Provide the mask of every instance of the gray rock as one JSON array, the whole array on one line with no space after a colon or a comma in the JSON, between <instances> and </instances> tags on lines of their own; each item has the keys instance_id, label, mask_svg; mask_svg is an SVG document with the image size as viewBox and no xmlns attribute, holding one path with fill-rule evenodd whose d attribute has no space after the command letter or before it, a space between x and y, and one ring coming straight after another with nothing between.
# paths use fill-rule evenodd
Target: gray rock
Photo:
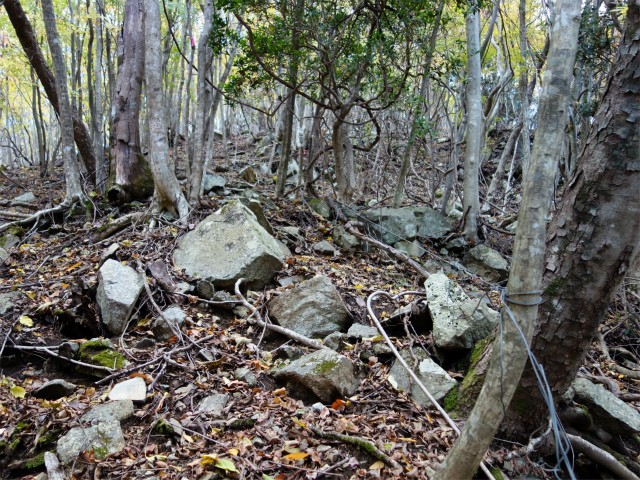
<instances>
[{"instance_id":1,"label":"gray rock","mask_svg":"<svg viewBox=\"0 0 640 480\"><path fill-rule=\"evenodd\" d=\"M208 396L203 399L198 406L198 410L216 415L217 416L221 415L224 408L227 404L229 399L229 394L216 394L214 395Z\"/></svg>"},{"instance_id":2,"label":"gray rock","mask_svg":"<svg viewBox=\"0 0 640 480\"><path fill-rule=\"evenodd\" d=\"M254 373L250 370L246 368L237 368L234 373L237 380L245 382L251 386L255 386L257 383L257 379Z\"/></svg>"},{"instance_id":3,"label":"gray rock","mask_svg":"<svg viewBox=\"0 0 640 480\"><path fill-rule=\"evenodd\" d=\"M103 252L99 261L98 266L101 267L107 259L111 258L119 249L119 243L115 243L110 246Z\"/></svg>"},{"instance_id":4,"label":"gray rock","mask_svg":"<svg viewBox=\"0 0 640 480\"><path fill-rule=\"evenodd\" d=\"M414 214L418 221L417 225L418 229L418 236L425 237L437 238L445 236L451 229L451 221L432 208L426 207L408 207Z\"/></svg>"},{"instance_id":5,"label":"gray rock","mask_svg":"<svg viewBox=\"0 0 640 480\"><path fill-rule=\"evenodd\" d=\"M162 316L158 316L154 322L152 329L154 336L158 341L165 342L175 335L171 327L168 322L170 322L178 331L186 318L186 315L179 306L172 306L163 311L164 319Z\"/></svg>"},{"instance_id":6,"label":"gray rock","mask_svg":"<svg viewBox=\"0 0 640 480\"><path fill-rule=\"evenodd\" d=\"M257 174L254 168L250 166L247 166L243 168L238 172L238 177L241 178L246 181L253 184L257 181Z\"/></svg>"},{"instance_id":7,"label":"gray rock","mask_svg":"<svg viewBox=\"0 0 640 480\"><path fill-rule=\"evenodd\" d=\"M191 292L195 289L194 288L190 283L186 282L180 282L176 283L176 288L175 292L180 293L187 293Z\"/></svg>"},{"instance_id":8,"label":"gray rock","mask_svg":"<svg viewBox=\"0 0 640 480\"><path fill-rule=\"evenodd\" d=\"M290 257L292 254L288 247L282 242L278 240L276 240L285 258Z\"/></svg>"},{"instance_id":9,"label":"gray rock","mask_svg":"<svg viewBox=\"0 0 640 480\"><path fill-rule=\"evenodd\" d=\"M146 385L144 379L140 377L135 377L116 384L109 393L108 398L113 401L118 400L130 400L134 402L144 402L146 399Z\"/></svg>"},{"instance_id":10,"label":"gray rock","mask_svg":"<svg viewBox=\"0 0 640 480\"><path fill-rule=\"evenodd\" d=\"M350 252L358 251L361 247L361 243L359 239L353 235L347 232L343 226L338 226L333 229L332 235L335 242L338 245Z\"/></svg>"},{"instance_id":11,"label":"gray rock","mask_svg":"<svg viewBox=\"0 0 640 480\"><path fill-rule=\"evenodd\" d=\"M233 303L229 303L218 305L218 307L224 309L229 310L233 310L237 304L241 302L233 296L228 293L224 291L217 291L211 299L211 301L218 302L235 302Z\"/></svg>"},{"instance_id":12,"label":"gray rock","mask_svg":"<svg viewBox=\"0 0 640 480\"><path fill-rule=\"evenodd\" d=\"M74 342L64 342L58 346L58 354L66 358L74 359L77 355L79 351L79 347L78 343Z\"/></svg>"},{"instance_id":13,"label":"gray rock","mask_svg":"<svg viewBox=\"0 0 640 480\"><path fill-rule=\"evenodd\" d=\"M425 250L423 246L416 240L411 242L407 241L401 241L394 244L394 248L400 251L405 253L410 256L420 258L425 254Z\"/></svg>"},{"instance_id":14,"label":"gray rock","mask_svg":"<svg viewBox=\"0 0 640 480\"><path fill-rule=\"evenodd\" d=\"M463 208L461 204L457 202L453 204L449 204L445 210L446 216L454 220L460 220L463 216Z\"/></svg>"},{"instance_id":15,"label":"gray rock","mask_svg":"<svg viewBox=\"0 0 640 480\"><path fill-rule=\"evenodd\" d=\"M240 305L235 307L234 307L232 311L234 314L240 318L244 318L243 319L248 317L250 313L250 311L247 307Z\"/></svg>"},{"instance_id":16,"label":"gray rock","mask_svg":"<svg viewBox=\"0 0 640 480\"><path fill-rule=\"evenodd\" d=\"M113 420L123 421L133 416L134 410L133 402L130 400L123 400L119 401L114 401L98 405L92 408L80 418L82 421L87 423L96 424L100 422L107 422Z\"/></svg>"},{"instance_id":17,"label":"gray rock","mask_svg":"<svg viewBox=\"0 0 640 480\"><path fill-rule=\"evenodd\" d=\"M36 199L35 195L31 192L26 193L14 198L13 201L20 202L32 203L36 201Z\"/></svg>"},{"instance_id":18,"label":"gray rock","mask_svg":"<svg viewBox=\"0 0 640 480\"><path fill-rule=\"evenodd\" d=\"M616 435L631 435L640 433L640 413L635 409L624 402L608 391L602 385L596 385L584 378L578 378L573 381L572 386L575 393L574 400L579 403L583 404L587 407L595 422L609 432Z\"/></svg>"},{"instance_id":19,"label":"gray rock","mask_svg":"<svg viewBox=\"0 0 640 480\"><path fill-rule=\"evenodd\" d=\"M112 334L121 334L125 328L139 295L143 288L143 283L139 274L133 268L123 265L116 260L108 259L98 271L98 286L96 298L101 312L103 322Z\"/></svg>"},{"instance_id":20,"label":"gray rock","mask_svg":"<svg viewBox=\"0 0 640 480\"><path fill-rule=\"evenodd\" d=\"M2 262L6 261L9 257L10 255L8 251L1 247L0 248L0 261Z\"/></svg>"},{"instance_id":21,"label":"gray rock","mask_svg":"<svg viewBox=\"0 0 640 480\"><path fill-rule=\"evenodd\" d=\"M433 361L423 348L414 348L414 353L418 358L419 362L415 372L418 378L437 401L441 400L455 387L457 382L444 370ZM409 375L397 359L389 371L389 381L395 387L406 392L409 390L410 380ZM411 382L410 396L418 403L425 406L431 406L431 402L417 385L415 382ZM414 361L413 357L408 349L401 349L400 354L405 361L412 367Z\"/></svg>"},{"instance_id":22,"label":"gray rock","mask_svg":"<svg viewBox=\"0 0 640 480\"><path fill-rule=\"evenodd\" d=\"M65 435L58 440L57 447L57 455L62 463L67 464L74 460L78 454L87 449L92 450L95 457L99 459L104 459L107 455L119 452L124 448L126 444L119 421L115 420L106 422L102 422L94 426L88 427L74 427Z\"/></svg>"},{"instance_id":23,"label":"gray rock","mask_svg":"<svg viewBox=\"0 0 640 480\"><path fill-rule=\"evenodd\" d=\"M446 249L455 253L458 253L464 250L464 249L467 245L466 241L462 238L455 238L450 241L446 243L445 247Z\"/></svg>"},{"instance_id":24,"label":"gray rock","mask_svg":"<svg viewBox=\"0 0 640 480\"><path fill-rule=\"evenodd\" d=\"M363 338L371 338L380 335L379 331L376 327L370 326L355 323L348 329L347 336L350 339L355 339L360 340Z\"/></svg>"},{"instance_id":25,"label":"gray rock","mask_svg":"<svg viewBox=\"0 0 640 480\"><path fill-rule=\"evenodd\" d=\"M14 292L9 292L7 293L0 293L0 314L6 313L12 310L15 305L15 301L18 295Z\"/></svg>"},{"instance_id":26,"label":"gray rock","mask_svg":"<svg viewBox=\"0 0 640 480\"><path fill-rule=\"evenodd\" d=\"M331 210L329 204L325 200L316 198L309 200L309 204L313 211L324 218L328 220L331 218Z\"/></svg>"},{"instance_id":27,"label":"gray rock","mask_svg":"<svg viewBox=\"0 0 640 480\"><path fill-rule=\"evenodd\" d=\"M502 257L498 252L482 244L471 249L462 261L462 264L470 271L478 275L487 281L492 282L500 282L507 279L509 273L507 260Z\"/></svg>"},{"instance_id":28,"label":"gray rock","mask_svg":"<svg viewBox=\"0 0 640 480\"><path fill-rule=\"evenodd\" d=\"M205 195L211 192L215 189L224 188L226 184L226 180L222 176L218 175L209 174L205 174L203 181L204 185L203 190Z\"/></svg>"},{"instance_id":29,"label":"gray rock","mask_svg":"<svg viewBox=\"0 0 640 480\"><path fill-rule=\"evenodd\" d=\"M268 197L255 191L251 189L247 189L242 192L242 196L246 198L260 202L263 205L268 209L275 209L276 207L275 203Z\"/></svg>"},{"instance_id":30,"label":"gray rock","mask_svg":"<svg viewBox=\"0 0 640 480\"><path fill-rule=\"evenodd\" d=\"M304 351L298 347L293 346L289 345L283 345L276 350L276 353L279 358L293 360L301 357L304 353Z\"/></svg>"},{"instance_id":31,"label":"gray rock","mask_svg":"<svg viewBox=\"0 0 640 480\"><path fill-rule=\"evenodd\" d=\"M407 209L377 208L366 212L362 216L369 221L364 223L379 235L379 237L386 243L392 245L403 240L412 240L416 238L418 231L416 218L411 210Z\"/></svg>"},{"instance_id":32,"label":"gray rock","mask_svg":"<svg viewBox=\"0 0 640 480\"><path fill-rule=\"evenodd\" d=\"M71 395L76 389L77 386L62 379L57 379L45 383L39 388L33 392L33 396L44 399L53 400Z\"/></svg>"},{"instance_id":33,"label":"gray rock","mask_svg":"<svg viewBox=\"0 0 640 480\"><path fill-rule=\"evenodd\" d=\"M515 221L507 226L506 227L505 229L510 232L515 233L517 229L518 223L517 219L516 221Z\"/></svg>"},{"instance_id":34,"label":"gray rock","mask_svg":"<svg viewBox=\"0 0 640 480\"><path fill-rule=\"evenodd\" d=\"M231 201L217 212L203 220L195 229L182 237L173 256L176 268L185 270L187 274L211 280L216 287L232 288L240 277L245 279L245 285L252 289L261 289L272 280L278 270L282 268L284 255L277 241L264 230L252 212L238 201Z\"/></svg>"},{"instance_id":35,"label":"gray rock","mask_svg":"<svg viewBox=\"0 0 640 480\"><path fill-rule=\"evenodd\" d=\"M346 309L338 292L328 278L320 276L301 284L276 297L269 301L269 312L272 319L282 326L308 337L317 337L322 338L335 331L346 330L350 323L349 313Z\"/></svg>"},{"instance_id":36,"label":"gray rock","mask_svg":"<svg viewBox=\"0 0 640 480\"><path fill-rule=\"evenodd\" d=\"M288 277L287 277L280 279L276 282L281 286L295 285L306 280L305 276L301 275L296 275Z\"/></svg>"},{"instance_id":37,"label":"gray rock","mask_svg":"<svg viewBox=\"0 0 640 480\"><path fill-rule=\"evenodd\" d=\"M324 240L321 241L313 245L313 250L317 253L323 255L333 255L338 252L337 251L328 241Z\"/></svg>"},{"instance_id":38,"label":"gray rock","mask_svg":"<svg viewBox=\"0 0 640 480\"><path fill-rule=\"evenodd\" d=\"M286 227L281 227L281 230L285 232L289 235L290 235L299 239L301 238L301 233L299 228L298 227L288 226L284 226Z\"/></svg>"},{"instance_id":39,"label":"gray rock","mask_svg":"<svg viewBox=\"0 0 640 480\"><path fill-rule=\"evenodd\" d=\"M491 309L483 301L470 299L459 285L444 274L438 273L430 276L425 282L426 297L433 322L433 336L436 344L439 348L452 350L472 348L475 342L489 335L499 320L499 314Z\"/></svg>"},{"instance_id":40,"label":"gray rock","mask_svg":"<svg viewBox=\"0 0 640 480\"><path fill-rule=\"evenodd\" d=\"M353 363L346 357L328 349L322 349L313 353L306 355L274 373L274 377L280 382L286 383L287 388L292 396L318 398L322 401L328 403L332 402L338 398L343 398L352 394L358 386Z\"/></svg>"},{"instance_id":41,"label":"gray rock","mask_svg":"<svg viewBox=\"0 0 640 480\"><path fill-rule=\"evenodd\" d=\"M213 284L208 280L203 280L198 281L196 285L196 291L199 297L209 301L214 295L215 293L215 288Z\"/></svg>"},{"instance_id":42,"label":"gray rock","mask_svg":"<svg viewBox=\"0 0 640 480\"><path fill-rule=\"evenodd\" d=\"M334 332L326 336L323 340L323 344L332 350L336 351L342 348L344 344L345 339L347 338L346 335L340 332Z\"/></svg>"},{"instance_id":43,"label":"gray rock","mask_svg":"<svg viewBox=\"0 0 640 480\"><path fill-rule=\"evenodd\" d=\"M11 234L7 234L1 237L0 238L0 248L7 250L11 249L13 247L19 243L19 238Z\"/></svg>"},{"instance_id":44,"label":"gray rock","mask_svg":"<svg viewBox=\"0 0 640 480\"><path fill-rule=\"evenodd\" d=\"M244 197L238 197L238 200L250 210L255 215L258 222L270 235L274 234L273 228L263 212L260 202Z\"/></svg>"}]
</instances>

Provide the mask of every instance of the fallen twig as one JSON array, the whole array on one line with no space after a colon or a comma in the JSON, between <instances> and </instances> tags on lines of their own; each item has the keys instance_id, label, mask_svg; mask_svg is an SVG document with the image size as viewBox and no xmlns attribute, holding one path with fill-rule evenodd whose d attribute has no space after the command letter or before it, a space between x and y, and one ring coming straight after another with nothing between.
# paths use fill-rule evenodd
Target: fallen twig
<instances>
[{"instance_id":1,"label":"fallen twig","mask_svg":"<svg viewBox=\"0 0 640 480\"><path fill-rule=\"evenodd\" d=\"M598 464L604 467L621 480L640 480L640 478L628 469L611 454L576 435L567 434L567 437L571 443L572 447L578 452L583 454Z\"/></svg>"},{"instance_id":2,"label":"fallen twig","mask_svg":"<svg viewBox=\"0 0 640 480\"><path fill-rule=\"evenodd\" d=\"M598 342L603 354L608 362L610 362L612 366L617 372L630 378L636 380L640 380L640 371L628 369L619 365L614 361L611 358L609 354L609 350L602 333L598 331L597 336Z\"/></svg>"},{"instance_id":3,"label":"fallen twig","mask_svg":"<svg viewBox=\"0 0 640 480\"><path fill-rule=\"evenodd\" d=\"M402 470L402 466L389 456L380 450L370 441L361 437L343 435L333 431L325 432L316 427L309 425L308 428L315 434L326 439L336 440L356 446L371 455L375 458L382 461L394 469L398 469Z\"/></svg>"}]
</instances>

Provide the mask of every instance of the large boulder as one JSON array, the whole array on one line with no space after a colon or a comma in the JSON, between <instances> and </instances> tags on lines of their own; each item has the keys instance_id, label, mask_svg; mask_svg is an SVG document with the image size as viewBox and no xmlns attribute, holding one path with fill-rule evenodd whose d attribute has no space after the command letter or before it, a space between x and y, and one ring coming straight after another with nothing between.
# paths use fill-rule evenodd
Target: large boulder
<instances>
[{"instance_id":1,"label":"large boulder","mask_svg":"<svg viewBox=\"0 0 640 480\"><path fill-rule=\"evenodd\" d=\"M608 391L600 385L596 385L587 379L583 378L578 378L573 381L572 386L575 393L574 400L579 403L585 405L597 424L609 432L613 434L631 435L640 433L640 413L635 409L624 402Z\"/></svg>"},{"instance_id":2,"label":"large boulder","mask_svg":"<svg viewBox=\"0 0 640 480\"><path fill-rule=\"evenodd\" d=\"M325 403L330 403L339 398L343 398L352 394L358 386L354 365L348 358L330 349L323 349L304 356L285 367L275 372L274 377L280 382L285 383L290 394L295 397L314 400L318 398Z\"/></svg>"},{"instance_id":3,"label":"large boulder","mask_svg":"<svg viewBox=\"0 0 640 480\"><path fill-rule=\"evenodd\" d=\"M339 294L336 289L328 278L320 276L300 284L273 299L268 304L270 317L282 326L308 337L322 338L335 331L345 331L351 323L349 314L345 307Z\"/></svg>"},{"instance_id":4,"label":"large boulder","mask_svg":"<svg viewBox=\"0 0 640 480\"><path fill-rule=\"evenodd\" d=\"M143 288L143 282L141 276L133 268L126 266L115 260L109 258L98 271L98 286L96 298L101 312L103 322L112 334L121 334L125 328L139 295Z\"/></svg>"},{"instance_id":5,"label":"large boulder","mask_svg":"<svg viewBox=\"0 0 640 480\"><path fill-rule=\"evenodd\" d=\"M484 245L480 244L471 249L463 259L462 264L470 271L478 275L487 281L492 282L500 282L507 279L509 271L507 260L502 257L498 252Z\"/></svg>"},{"instance_id":6,"label":"large boulder","mask_svg":"<svg viewBox=\"0 0 640 480\"><path fill-rule=\"evenodd\" d=\"M367 220L366 225L378 234L379 238L386 243L392 245L400 241L405 240L411 241L416 238L418 231L418 222L413 212L409 209L378 208L365 212L362 216Z\"/></svg>"},{"instance_id":7,"label":"large boulder","mask_svg":"<svg viewBox=\"0 0 640 480\"><path fill-rule=\"evenodd\" d=\"M429 207L409 207L408 209L412 211L417 219L418 235L422 237L431 237L436 238L444 236L451 230L451 221L435 210Z\"/></svg>"},{"instance_id":8,"label":"large boulder","mask_svg":"<svg viewBox=\"0 0 640 480\"><path fill-rule=\"evenodd\" d=\"M457 382L443 369L430 358L425 350L421 348L415 348L413 353L417 358L419 362L415 370L415 374L435 399L439 402L456 386ZM401 363L396 359L389 372L389 380L395 388L405 391L418 403L425 406L431 406L431 402L417 384L412 381L408 373ZM409 366L413 366L414 361L414 357L408 349L404 349L399 352L401 356Z\"/></svg>"},{"instance_id":9,"label":"large boulder","mask_svg":"<svg viewBox=\"0 0 640 480\"><path fill-rule=\"evenodd\" d=\"M499 314L487 306L482 300L470 299L461 287L442 273L432 275L425 281L426 297L433 322L433 335L436 345L441 348L453 350L470 349L475 342L490 335L499 319Z\"/></svg>"},{"instance_id":10,"label":"large boulder","mask_svg":"<svg viewBox=\"0 0 640 480\"><path fill-rule=\"evenodd\" d=\"M272 280L284 261L284 254L277 241L261 226L253 213L239 201L231 201L216 212L203 220L193 231L188 233L181 238L173 255L175 266L178 270L184 269L187 274L210 280L216 287L232 288L239 278L243 278L250 289L259 290Z\"/></svg>"}]
</instances>

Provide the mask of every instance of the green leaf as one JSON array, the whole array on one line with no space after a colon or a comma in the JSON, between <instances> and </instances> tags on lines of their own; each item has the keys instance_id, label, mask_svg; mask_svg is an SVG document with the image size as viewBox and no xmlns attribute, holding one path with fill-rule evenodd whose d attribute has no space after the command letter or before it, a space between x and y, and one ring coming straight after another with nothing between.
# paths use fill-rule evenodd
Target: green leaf
<instances>
[{"instance_id":1,"label":"green leaf","mask_svg":"<svg viewBox=\"0 0 640 480\"><path fill-rule=\"evenodd\" d=\"M228 471L234 472L238 472L233 462L229 460L222 459L220 459L215 462L215 467Z\"/></svg>"}]
</instances>

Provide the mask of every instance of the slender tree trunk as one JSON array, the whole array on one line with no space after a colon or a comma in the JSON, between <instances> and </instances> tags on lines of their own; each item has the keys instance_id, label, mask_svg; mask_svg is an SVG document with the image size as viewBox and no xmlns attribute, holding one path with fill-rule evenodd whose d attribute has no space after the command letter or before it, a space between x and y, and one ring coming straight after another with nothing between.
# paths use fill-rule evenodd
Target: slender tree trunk
<instances>
[{"instance_id":1,"label":"slender tree trunk","mask_svg":"<svg viewBox=\"0 0 640 480\"><path fill-rule=\"evenodd\" d=\"M350 202L356 187L356 183L354 167L354 159L353 146L349 134L349 125L339 118L336 118L333 125L332 139L335 162L335 171L337 187L336 192L337 201L347 204ZM346 113L345 120L348 115Z\"/></svg>"},{"instance_id":2,"label":"slender tree trunk","mask_svg":"<svg viewBox=\"0 0 640 480\"><path fill-rule=\"evenodd\" d=\"M213 27L213 0L205 0L204 5L204 17L203 28L198 43L198 64L197 87L197 95L198 101L196 106L195 151L190 167L190 174L187 179L188 184L189 200L192 203L197 202L200 192L203 175L204 159L205 154L204 150L205 138L205 118L208 111L209 103L211 95L210 88L206 83L207 75L211 68L212 60L212 52L208 45L209 40Z\"/></svg>"},{"instance_id":3,"label":"slender tree trunk","mask_svg":"<svg viewBox=\"0 0 640 480\"><path fill-rule=\"evenodd\" d=\"M61 115L58 96L56 89L56 79L49 68L41 51L31 24L18 0L5 0L1 3L5 8L19 40L44 89L47 96L57 114ZM86 127L82 122L78 112L72 109L69 115L73 122L73 134L77 147L88 170L91 181L95 184L95 157L91 140ZM60 80L65 81L66 76Z\"/></svg>"},{"instance_id":4,"label":"slender tree trunk","mask_svg":"<svg viewBox=\"0 0 640 480\"><path fill-rule=\"evenodd\" d=\"M31 66L30 71L30 76L32 84L32 113L35 127L40 171L40 177L44 178L47 174L47 165L46 160L45 147L41 125L42 121L38 111L38 86L36 83L33 69Z\"/></svg>"},{"instance_id":5,"label":"slender tree trunk","mask_svg":"<svg viewBox=\"0 0 640 480\"><path fill-rule=\"evenodd\" d=\"M147 111L149 130L149 160L154 180L155 190L152 211L159 212L165 209L177 215L182 219L187 219L189 212L189 205L183 194L170 162L167 134L167 124L165 116L162 74L161 40L160 31L161 25L159 5L157 0L144 0L145 18L145 79L147 99Z\"/></svg>"},{"instance_id":6,"label":"slender tree trunk","mask_svg":"<svg viewBox=\"0 0 640 480\"><path fill-rule=\"evenodd\" d=\"M482 144L482 128L483 124L482 111L480 35L479 11L473 9L467 14L466 21L467 50L468 60L468 70L467 91L466 95L468 119L465 155L463 193L463 209L465 221L464 235L466 240L474 243L478 241L477 220L479 213L479 167Z\"/></svg>"},{"instance_id":7,"label":"slender tree trunk","mask_svg":"<svg viewBox=\"0 0 640 480\"><path fill-rule=\"evenodd\" d=\"M59 118L61 127L62 139L63 158L66 182L66 196L64 204L70 205L78 201L84 201L85 197L82 187L79 166L75 158L75 148L73 138L73 129L71 109L66 80L66 68L58 34L52 0L41 0L43 18L55 73L58 80L56 83L59 102L60 114Z\"/></svg>"},{"instance_id":8,"label":"slender tree trunk","mask_svg":"<svg viewBox=\"0 0 640 480\"><path fill-rule=\"evenodd\" d=\"M150 169L141 151L140 126L141 98L144 69L145 43L143 10L142 0L126 0L125 7L123 28L120 39L121 43L122 59L117 78L113 108L114 114L111 137L112 159L110 185L108 189L108 197L111 202L116 204L149 197L153 192L153 183Z\"/></svg>"},{"instance_id":9,"label":"slender tree trunk","mask_svg":"<svg viewBox=\"0 0 640 480\"><path fill-rule=\"evenodd\" d=\"M638 193L640 182L640 77L637 73L640 69L640 0L631 0L628 5L626 23L619 50L612 67L607 85L571 179L549 229L546 247L546 268L543 279L544 293L538 316L532 349L539 362L543 364L554 398L558 399L570 386L620 284L640 250L640 197ZM525 438L527 434L546 422L546 411L537 388L533 372L528 365L507 417L516 437Z\"/></svg>"},{"instance_id":10,"label":"slender tree trunk","mask_svg":"<svg viewBox=\"0 0 640 480\"><path fill-rule=\"evenodd\" d=\"M426 105L425 105L429 84L431 64L438 36L442 12L444 5L444 0L441 0L438 6L437 16L436 16L430 38L428 50L425 61L423 76L420 89L418 110L412 121L408 141L403 153L403 157L399 174L393 202L393 208L399 208L402 200L407 175L411 161L411 156L416 139L418 130L418 119L424 115Z\"/></svg>"},{"instance_id":11,"label":"slender tree trunk","mask_svg":"<svg viewBox=\"0 0 640 480\"><path fill-rule=\"evenodd\" d=\"M496 336L491 363L480 395L459 437L435 476L436 480L469 479L473 476L497 430L518 384L527 359L527 350L518 331L519 327L528 345L531 340L538 308L537 299L541 290L544 265L546 219L552 194L561 137L564 133L562 126L566 117L577 44L577 39L580 20L580 3L573 0L560 0L556 3L551 35L551 48L540 100L539 125L534 144L530 174L525 183L507 291L507 305L513 313L518 329L505 310L500 334Z\"/></svg>"},{"instance_id":12,"label":"slender tree trunk","mask_svg":"<svg viewBox=\"0 0 640 480\"><path fill-rule=\"evenodd\" d=\"M94 136L94 148L97 162L96 183L98 188L101 192L105 191L108 172L108 166L104 151L103 120L103 79L102 75L103 57L103 38L102 19L103 9L100 3L100 0L96 0L96 8L97 12L96 23L96 61L94 79L95 77L95 102L93 123L95 131Z\"/></svg>"}]
</instances>

